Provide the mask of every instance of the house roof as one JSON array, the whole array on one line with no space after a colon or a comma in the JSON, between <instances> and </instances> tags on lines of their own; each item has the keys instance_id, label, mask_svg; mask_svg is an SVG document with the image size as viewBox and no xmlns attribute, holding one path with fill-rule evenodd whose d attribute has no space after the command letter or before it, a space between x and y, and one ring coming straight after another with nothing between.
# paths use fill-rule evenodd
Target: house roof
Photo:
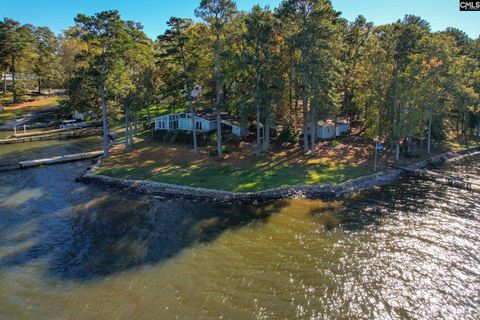
<instances>
[{"instance_id":1,"label":"house roof","mask_svg":"<svg viewBox=\"0 0 480 320\"><path fill-rule=\"evenodd\" d=\"M196 116L203 118L207 120L212 121L216 119L216 113L213 109L209 108L205 109L199 110L196 111ZM223 114L227 114L225 113L221 113L222 118L223 118Z\"/></svg>"},{"instance_id":2,"label":"house roof","mask_svg":"<svg viewBox=\"0 0 480 320\"><path fill-rule=\"evenodd\" d=\"M332 120L331 119L324 121L322 120L318 122L318 126L327 126L331 127L335 126L335 122ZM346 120L337 120L337 126L340 125L349 125L349 122Z\"/></svg>"}]
</instances>

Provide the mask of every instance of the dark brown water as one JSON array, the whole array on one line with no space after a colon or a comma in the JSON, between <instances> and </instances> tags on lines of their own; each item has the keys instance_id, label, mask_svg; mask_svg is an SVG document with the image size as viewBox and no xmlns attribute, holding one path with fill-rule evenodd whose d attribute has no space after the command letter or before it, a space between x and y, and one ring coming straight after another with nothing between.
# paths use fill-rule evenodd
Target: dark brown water
<instances>
[{"instance_id":1,"label":"dark brown water","mask_svg":"<svg viewBox=\"0 0 480 320\"><path fill-rule=\"evenodd\" d=\"M37 319L113 319L292 319L480 319L480 194L410 178L378 191L368 192L357 198L341 202L325 202L305 200L282 201L266 206L221 206L183 201L164 201L72 182L89 163L76 163L0 174L0 319L32 318ZM480 177L478 157L440 169L465 173Z\"/></svg>"}]
</instances>

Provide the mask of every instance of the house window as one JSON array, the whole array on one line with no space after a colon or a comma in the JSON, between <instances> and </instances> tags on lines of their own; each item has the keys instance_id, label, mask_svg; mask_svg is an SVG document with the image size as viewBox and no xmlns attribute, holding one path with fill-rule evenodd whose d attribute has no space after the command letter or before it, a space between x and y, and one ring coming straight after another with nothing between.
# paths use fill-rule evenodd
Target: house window
<instances>
[{"instance_id":1,"label":"house window","mask_svg":"<svg viewBox=\"0 0 480 320\"><path fill-rule=\"evenodd\" d=\"M196 130L201 131L203 130L203 123L198 121L196 121Z\"/></svg>"},{"instance_id":2,"label":"house window","mask_svg":"<svg viewBox=\"0 0 480 320\"><path fill-rule=\"evenodd\" d=\"M169 129L177 130L179 126L179 122L178 119L173 121L172 120L169 124L170 129L169 127Z\"/></svg>"}]
</instances>

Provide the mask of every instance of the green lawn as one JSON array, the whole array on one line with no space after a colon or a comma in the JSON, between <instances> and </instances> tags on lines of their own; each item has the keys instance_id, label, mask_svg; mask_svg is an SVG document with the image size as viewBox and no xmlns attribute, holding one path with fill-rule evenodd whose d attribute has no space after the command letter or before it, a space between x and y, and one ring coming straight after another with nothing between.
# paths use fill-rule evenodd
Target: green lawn
<instances>
[{"instance_id":1,"label":"green lawn","mask_svg":"<svg viewBox=\"0 0 480 320\"><path fill-rule=\"evenodd\" d=\"M283 157L279 155L268 155L258 162L251 158L219 161L203 156L198 159L191 159L191 150L177 147L163 147L163 150L146 148L125 154L115 154L110 158L104 161L98 173L120 178L151 180L161 182L196 187L201 187L240 192L257 191L284 186L302 184L334 184L373 173L373 169L369 167L331 161L325 158L312 159L308 161L304 161L298 157Z\"/></svg>"},{"instance_id":2,"label":"green lawn","mask_svg":"<svg viewBox=\"0 0 480 320\"><path fill-rule=\"evenodd\" d=\"M6 107L0 112L0 126L8 122L24 117L24 116L41 110L59 105L59 97L52 97L50 98L41 99L30 102L27 102L16 106Z\"/></svg>"},{"instance_id":3,"label":"green lawn","mask_svg":"<svg viewBox=\"0 0 480 320\"><path fill-rule=\"evenodd\" d=\"M2 92L0 95L0 105L3 105L11 102L12 100L12 94L10 92L4 93Z\"/></svg>"},{"instance_id":4,"label":"green lawn","mask_svg":"<svg viewBox=\"0 0 480 320\"><path fill-rule=\"evenodd\" d=\"M456 137L453 139L448 140L443 143L444 147L449 149L458 150L480 146L480 137L471 136L467 136L467 139L466 144L462 137Z\"/></svg>"}]
</instances>

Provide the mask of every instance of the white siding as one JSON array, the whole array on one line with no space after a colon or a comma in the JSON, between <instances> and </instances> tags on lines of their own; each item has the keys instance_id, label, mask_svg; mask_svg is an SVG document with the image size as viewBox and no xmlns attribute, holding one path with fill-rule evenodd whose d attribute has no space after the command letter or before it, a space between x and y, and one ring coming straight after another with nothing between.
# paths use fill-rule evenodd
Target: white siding
<instances>
[{"instance_id":1,"label":"white siding","mask_svg":"<svg viewBox=\"0 0 480 320\"><path fill-rule=\"evenodd\" d=\"M209 129L208 128L209 131L216 130L217 128L217 123L214 119L213 121L208 121L208 127Z\"/></svg>"},{"instance_id":2,"label":"white siding","mask_svg":"<svg viewBox=\"0 0 480 320\"><path fill-rule=\"evenodd\" d=\"M154 118L155 130L185 130L192 131L192 123L191 119L190 114L184 113L179 114L173 114ZM216 129L216 121L209 121L203 118L199 117L195 117L196 127L197 125L197 131L202 132L207 132ZM174 122L178 121L178 128L174 129Z\"/></svg>"},{"instance_id":3,"label":"white siding","mask_svg":"<svg viewBox=\"0 0 480 320\"><path fill-rule=\"evenodd\" d=\"M318 137L322 139L329 139L334 137L334 130L333 126L323 125L325 126L322 126L318 127L317 132Z\"/></svg>"},{"instance_id":4,"label":"white siding","mask_svg":"<svg viewBox=\"0 0 480 320\"><path fill-rule=\"evenodd\" d=\"M237 136L241 136L241 128L238 126L233 125L232 128L232 134L236 135Z\"/></svg>"},{"instance_id":5,"label":"white siding","mask_svg":"<svg viewBox=\"0 0 480 320\"><path fill-rule=\"evenodd\" d=\"M335 126L330 124L326 125L320 125L317 130L317 134L318 138L323 139L331 139L335 136L339 137L342 133L350 131L349 130L349 124L347 124L341 123L343 124L338 124L336 128L336 135L334 134L335 128Z\"/></svg>"}]
</instances>

